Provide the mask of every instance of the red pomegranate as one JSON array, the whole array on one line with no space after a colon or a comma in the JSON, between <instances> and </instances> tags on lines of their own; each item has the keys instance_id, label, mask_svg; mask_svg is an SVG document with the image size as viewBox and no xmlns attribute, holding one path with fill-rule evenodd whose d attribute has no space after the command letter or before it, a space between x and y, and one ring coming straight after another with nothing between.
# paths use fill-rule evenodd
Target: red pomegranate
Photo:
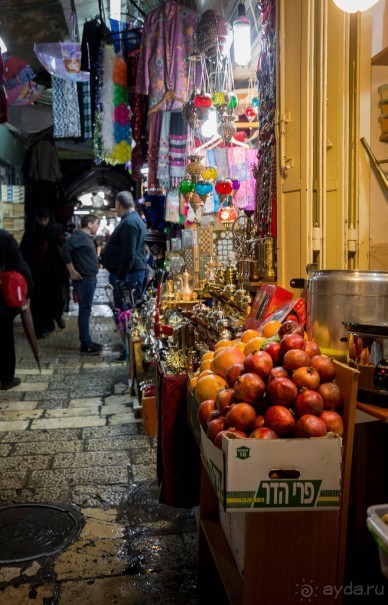
<instances>
[{"instance_id":1,"label":"red pomegranate","mask_svg":"<svg viewBox=\"0 0 388 605\"><path fill-rule=\"evenodd\" d=\"M317 391L312 390L302 387L302 388L295 401L293 405L293 408L296 414L300 417L306 414L312 414L319 417L323 409L323 399Z\"/></svg>"},{"instance_id":2,"label":"red pomegranate","mask_svg":"<svg viewBox=\"0 0 388 605\"><path fill-rule=\"evenodd\" d=\"M273 341L268 343L263 347L263 351L267 352L271 357L273 362L274 367L275 366L279 365L281 360L280 353L280 342Z\"/></svg>"},{"instance_id":3,"label":"red pomegranate","mask_svg":"<svg viewBox=\"0 0 388 605\"><path fill-rule=\"evenodd\" d=\"M307 352L310 357L310 358L314 356L322 354L321 353L321 351L318 345L315 341L306 341L305 347L305 351Z\"/></svg>"},{"instance_id":4,"label":"red pomegranate","mask_svg":"<svg viewBox=\"0 0 388 605\"><path fill-rule=\"evenodd\" d=\"M318 373L314 368L310 367L300 367L293 372L291 380L296 384L297 388L305 387L311 390L315 390L318 388L320 381L320 377Z\"/></svg>"},{"instance_id":5,"label":"red pomegranate","mask_svg":"<svg viewBox=\"0 0 388 605\"><path fill-rule=\"evenodd\" d=\"M272 369L272 370L267 380L267 383L272 380L276 378L282 378L280 377L289 378L289 373L285 370L283 366L277 366Z\"/></svg>"},{"instance_id":6,"label":"red pomegranate","mask_svg":"<svg viewBox=\"0 0 388 605\"><path fill-rule=\"evenodd\" d=\"M322 437L326 435L327 431L325 423L321 419L314 415L310 414L305 414L299 418L295 426L295 437L301 438Z\"/></svg>"},{"instance_id":7,"label":"red pomegranate","mask_svg":"<svg viewBox=\"0 0 388 605\"><path fill-rule=\"evenodd\" d=\"M300 349L290 349L284 356L283 363L283 367L287 370L292 371L292 372L301 367L309 366L310 362L310 358L308 354L304 350Z\"/></svg>"},{"instance_id":8,"label":"red pomegranate","mask_svg":"<svg viewBox=\"0 0 388 605\"><path fill-rule=\"evenodd\" d=\"M296 349L303 349L304 351L305 345L305 341L303 337L299 334L295 333L287 334L282 338L280 344L280 355L284 357L284 356L289 350Z\"/></svg>"},{"instance_id":9,"label":"red pomegranate","mask_svg":"<svg viewBox=\"0 0 388 605\"><path fill-rule=\"evenodd\" d=\"M204 429L206 432L207 424L207 420L209 415L215 408L215 401L213 400L205 400L199 405L197 413L198 413L198 418L201 425Z\"/></svg>"},{"instance_id":10,"label":"red pomegranate","mask_svg":"<svg viewBox=\"0 0 388 605\"><path fill-rule=\"evenodd\" d=\"M207 430L207 436L210 440L214 442L215 436L216 438L217 433L224 429L225 425L225 418L223 417L219 417L219 418L212 420L208 423Z\"/></svg>"},{"instance_id":11,"label":"red pomegranate","mask_svg":"<svg viewBox=\"0 0 388 605\"><path fill-rule=\"evenodd\" d=\"M298 393L296 385L288 378L275 378L267 383L267 394L270 400L273 405L289 406L293 403L296 398Z\"/></svg>"},{"instance_id":12,"label":"red pomegranate","mask_svg":"<svg viewBox=\"0 0 388 605\"><path fill-rule=\"evenodd\" d=\"M225 435L229 438L232 439L243 439L247 438L247 434L242 431L238 430L234 428L230 428L222 430L218 433L217 434L214 441L215 446L219 448L220 449L222 449L222 436Z\"/></svg>"},{"instance_id":13,"label":"red pomegranate","mask_svg":"<svg viewBox=\"0 0 388 605\"><path fill-rule=\"evenodd\" d=\"M227 383L230 388L233 388L237 379L244 371L244 365L241 363L237 363L231 365L226 372L225 377L225 379Z\"/></svg>"},{"instance_id":14,"label":"red pomegranate","mask_svg":"<svg viewBox=\"0 0 388 605\"><path fill-rule=\"evenodd\" d=\"M231 388L225 388L220 390L216 396L215 403L215 407L222 415L226 415L226 408L236 401L234 394L234 390Z\"/></svg>"},{"instance_id":15,"label":"red pomegranate","mask_svg":"<svg viewBox=\"0 0 388 605\"><path fill-rule=\"evenodd\" d=\"M318 392L322 397L324 404L324 409L337 410L342 404L342 395L338 385L332 382L326 382L318 387Z\"/></svg>"},{"instance_id":16,"label":"red pomegranate","mask_svg":"<svg viewBox=\"0 0 388 605\"><path fill-rule=\"evenodd\" d=\"M261 439L277 439L279 438L277 434L272 430L271 429L266 427L261 427L263 428L258 428L253 431L249 436L250 438Z\"/></svg>"},{"instance_id":17,"label":"red pomegranate","mask_svg":"<svg viewBox=\"0 0 388 605\"><path fill-rule=\"evenodd\" d=\"M219 410L215 409L209 413L207 420L207 427L211 421L217 419L221 417Z\"/></svg>"},{"instance_id":18,"label":"red pomegranate","mask_svg":"<svg viewBox=\"0 0 388 605\"><path fill-rule=\"evenodd\" d=\"M334 411L327 410L323 410L319 418L325 423L328 432L330 431L342 436L344 429L342 417L338 413Z\"/></svg>"},{"instance_id":19,"label":"red pomegranate","mask_svg":"<svg viewBox=\"0 0 388 605\"><path fill-rule=\"evenodd\" d=\"M253 429L256 430L254 429L262 428L264 425L264 417L262 414L258 414L260 415L257 415L255 420Z\"/></svg>"},{"instance_id":20,"label":"red pomegranate","mask_svg":"<svg viewBox=\"0 0 388 605\"><path fill-rule=\"evenodd\" d=\"M304 334L304 326L295 321L294 321L290 319L282 323L278 330L278 334L281 339L286 335L291 334L298 334L302 336L303 338Z\"/></svg>"},{"instance_id":21,"label":"red pomegranate","mask_svg":"<svg viewBox=\"0 0 388 605\"><path fill-rule=\"evenodd\" d=\"M333 361L330 357L321 354L313 356L310 361L310 365L316 369L320 376L320 382L322 383L329 382L333 380L335 375L335 366Z\"/></svg>"},{"instance_id":22,"label":"red pomegranate","mask_svg":"<svg viewBox=\"0 0 388 605\"><path fill-rule=\"evenodd\" d=\"M256 351L249 354L245 359L243 363L245 372L257 374L259 376L263 379L266 379L270 374L273 367L273 362L272 358L268 352L262 351Z\"/></svg>"},{"instance_id":23,"label":"red pomegranate","mask_svg":"<svg viewBox=\"0 0 388 605\"><path fill-rule=\"evenodd\" d=\"M295 421L293 416L287 408L283 406L274 405L269 407L265 413L264 417L266 426L271 429L280 437L284 437L288 435L292 432L295 425Z\"/></svg>"},{"instance_id":24,"label":"red pomegranate","mask_svg":"<svg viewBox=\"0 0 388 605\"><path fill-rule=\"evenodd\" d=\"M256 417L256 413L253 407L247 403L243 402L233 405L232 407L227 413L225 418L228 426L233 427L237 429L245 432L249 432L253 428L255 421Z\"/></svg>"},{"instance_id":25,"label":"red pomegranate","mask_svg":"<svg viewBox=\"0 0 388 605\"><path fill-rule=\"evenodd\" d=\"M263 381L257 374L251 373L245 373L240 376L236 381L234 388L235 397L237 401L244 402L252 404L260 400L264 393L265 389L265 385Z\"/></svg>"}]
</instances>

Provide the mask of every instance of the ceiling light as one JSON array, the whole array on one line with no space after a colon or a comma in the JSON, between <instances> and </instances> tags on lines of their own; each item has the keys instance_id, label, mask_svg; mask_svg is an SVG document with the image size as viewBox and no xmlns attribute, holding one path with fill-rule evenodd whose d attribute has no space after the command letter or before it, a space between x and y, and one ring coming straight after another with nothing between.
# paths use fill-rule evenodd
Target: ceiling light
<instances>
[{"instance_id":1,"label":"ceiling light","mask_svg":"<svg viewBox=\"0 0 388 605\"><path fill-rule=\"evenodd\" d=\"M251 44L250 21L246 16L244 0L240 0L238 7L238 17L233 23L234 49L234 60L239 65L248 65L251 60Z\"/></svg>"},{"instance_id":2,"label":"ceiling light","mask_svg":"<svg viewBox=\"0 0 388 605\"><path fill-rule=\"evenodd\" d=\"M113 19L120 20L121 18L121 0L110 0L110 17Z\"/></svg>"},{"instance_id":3,"label":"ceiling light","mask_svg":"<svg viewBox=\"0 0 388 605\"><path fill-rule=\"evenodd\" d=\"M92 195L91 193L87 193L82 195L78 198L82 205L85 206L93 206Z\"/></svg>"},{"instance_id":4,"label":"ceiling light","mask_svg":"<svg viewBox=\"0 0 388 605\"><path fill-rule=\"evenodd\" d=\"M0 36L0 53L2 53L2 54L7 52L7 47L4 42L2 38Z\"/></svg>"},{"instance_id":5,"label":"ceiling light","mask_svg":"<svg viewBox=\"0 0 388 605\"><path fill-rule=\"evenodd\" d=\"M363 12L369 9L379 1L377 0L334 0L335 5L345 12L354 13L358 11Z\"/></svg>"}]
</instances>

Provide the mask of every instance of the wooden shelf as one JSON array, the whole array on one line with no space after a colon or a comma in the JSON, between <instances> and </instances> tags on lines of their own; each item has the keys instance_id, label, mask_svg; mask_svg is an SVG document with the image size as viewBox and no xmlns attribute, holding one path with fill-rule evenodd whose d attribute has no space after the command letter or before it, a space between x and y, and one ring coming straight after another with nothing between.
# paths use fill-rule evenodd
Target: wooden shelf
<instances>
[{"instance_id":1,"label":"wooden shelf","mask_svg":"<svg viewBox=\"0 0 388 605\"><path fill-rule=\"evenodd\" d=\"M379 138L380 141L383 142L388 142L388 133L384 133L386 134L382 134Z\"/></svg>"},{"instance_id":2,"label":"wooden shelf","mask_svg":"<svg viewBox=\"0 0 388 605\"><path fill-rule=\"evenodd\" d=\"M374 66L388 66L388 47L385 47L384 49L375 55L371 58L371 65Z\"/></svg>"},{"instance_id":3,"label":"wooden shelf","mask_svg":"<svg viewBox=\"0 0 388 605\"><path fill-rule=\"evenodd\" d=\"M357 409L373 417L374 417L383 422L388 422L388 408L383 408L373 405L360 402L357 402Z\"/></svg>"}]
</instances>

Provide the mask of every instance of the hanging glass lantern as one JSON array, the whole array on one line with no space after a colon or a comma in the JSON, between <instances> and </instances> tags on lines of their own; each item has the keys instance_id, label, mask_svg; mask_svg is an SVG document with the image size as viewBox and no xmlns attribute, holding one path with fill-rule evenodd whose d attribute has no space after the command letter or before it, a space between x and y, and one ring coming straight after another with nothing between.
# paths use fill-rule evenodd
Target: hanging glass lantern
<instances>
[{"instance_id":1,"label":"hanging glass lantern","mask_svg":"<svg viewBox=\"0 0 388 605\"><path fill-rule=\"evenodd\" d=\"M216 180L215 189L216 193L219 195L230 195L233 189L233 185L231 180L229 179L221 179L217 181Z\"/></svg>"},{"instance_id":2,"label":"hanging glass lantern","mask_svg":"<svg viewBox=\"0 0 388 605\"><path fill-rule=\"evenodd\" d=\"M228 229L229 229L234 222L238 216L236 208L231 204L228 203L227 205L222 205L219 210L218 214L218 218L223 225Z\"/></svg>"},{"instance_id":3,"label":"hanging glass lantern","mask_svg":"<svg viewBox=\"0 0 388 605\"><path fill-rule=\"evenodd\" d=\"M258 112L257 108L256 108L252 106L248 106L245 111L245 115L249 121L250 122L252 122L255 117L257 116Z\"/></svg>"},{"instance_id":4,"label":"hanging glass lantern","mask_svg":"<svg viewBox=\"0 0 388 605\"><path fill-rule=\"evenodd\" d=\"M210 108L212 104L212 98L210 94L206 93L199 93L194 96L194 104L195 108Z\"/></svg>"},{"instance_id":5,"label":"hanging glass lantern","mask_svg":"<svg viewBox=\"0 0 388 605\"><path fill-rule=\"evenodd\" d=\"M240 188L240 181L237 179L232 179L232 188L233 188L231 193L232 199Z\"/></svg>"},{"instance_id":6,"label":"hanging glass lantern","mask_svg":"<svg viewBox=\"0 0 388 605\"><path fill-rule=\"evenodd\" d=\"M251 103L253 108L258 108L259 106L259 99L257 97L253 97Z\"/></svg>"},{"instance_id":7,"label":"hanging glass lantern","mask_svg":"<svg viewBox=\"0 0 388 605\"><path fill-rule=\"evenodd\" d=\"M200 163L204 156L191 155L187 158L189 159L189 163L187 167L187 172L190 176L192 181L196 183L201 180L203 171L204 171L205 167Z\"/></svg>"},{"instance_id":8,"label":"hanging glass lantern","mask_svg":"<svg viewBox=\"0 0 388 605\"><path fill-rule=\"evenodd\" d=\"M195 189L195 185L191 180L187 179L182 179L179 185L179 190L182 195L184 195L187 193L193 192Z\"/></svg>"},{"instance_id":9,"label":"hanging glass lantern","mask_svg":"<svg viewBox=\"0 0 388 605\"><path fill-rule=\"evenodd\" d=\"M208 182L203 181L195 184L195 192L199 195L209 195L211 192L213 188L212 184Z\"/></svg>"},{"instance_id":10,"label":"hanging glass lantern","mask_svg":"<svg viewBox=\"0 0 388 605\"><path fill-rule=\"evenodd\" d=\"M218 174L218 171L216 167L212 166L208 166L207 168L206 166L202 174L203 179L207 181L213 181L217 178Z\"/></svg>"},{"instance_id":11,"label":"hanging glass lantern","mask_svg":"<svg viewBox=\"0 0 388 605\"><path fill-rule=\"evenodd\" d=\"M237 128L234 122L236 116L224 115L221 118L221 122L218 128L218 132L222 139L225 144L229 144L229 143L236 132Z\"/></svg>"}]
</instances>

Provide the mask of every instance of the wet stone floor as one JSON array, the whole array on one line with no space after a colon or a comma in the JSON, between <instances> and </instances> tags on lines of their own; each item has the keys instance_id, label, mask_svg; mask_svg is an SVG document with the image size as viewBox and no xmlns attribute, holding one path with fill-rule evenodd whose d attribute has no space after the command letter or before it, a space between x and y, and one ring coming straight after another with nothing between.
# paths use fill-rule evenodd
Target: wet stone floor
<instances>
[{"instance_id":1,"label":"wet stone floor","mask_svg":"<svg viewBox=\"0 0 388 605\"><path fill-rule=\"evenodd\" d=\"M71 302L64 331L57 329L39 343L42 372L38 370L20 323L16 319L17 376L21 377L21 385L9 391L0 391L0 506L15 504L47 504L78 511L82 516L82 528L75 540L60 553L20 562L0 563L0 605L23 605L33 603L39 605L138 605L159 604L197 605L200 601L196 589L196 565L197 529L193 510L173 508L159 504L156 474L156 438L145 437L142 420L133 413L134 398L129 387L127 362L115 362L122 349L122 340L116 329L103 287L106 276L101 271L91 323L93 339L105 346L99 356L80 355L77 326L77 307ZM31 540L36 532L31 526ZM29 540L28 530L23 539Z\"/></svg>"}]
</instances>

